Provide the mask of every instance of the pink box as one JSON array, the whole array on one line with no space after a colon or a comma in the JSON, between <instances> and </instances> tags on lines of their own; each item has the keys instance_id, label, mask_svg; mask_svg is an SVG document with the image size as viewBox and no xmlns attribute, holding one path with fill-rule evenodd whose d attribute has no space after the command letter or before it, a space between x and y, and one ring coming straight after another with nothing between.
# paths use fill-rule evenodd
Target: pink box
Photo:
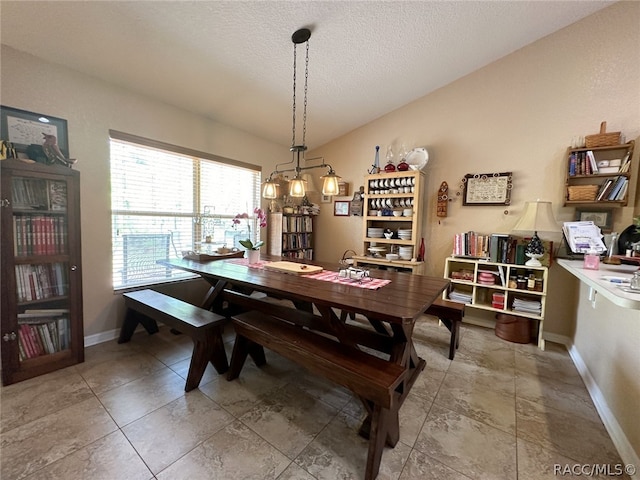
<instances>
[{"instance_id":1,"label":"pink box","mask_svg":"<svg viewBox=\"0 0 640 480\"><path fill-rule=\"evenodd\" d=\"M599 270L600 260L600 259L599 255L595 254L585 254L584 257L584 261L583 268L586 269L595 270Z\"/></svg>"}]
</instances>

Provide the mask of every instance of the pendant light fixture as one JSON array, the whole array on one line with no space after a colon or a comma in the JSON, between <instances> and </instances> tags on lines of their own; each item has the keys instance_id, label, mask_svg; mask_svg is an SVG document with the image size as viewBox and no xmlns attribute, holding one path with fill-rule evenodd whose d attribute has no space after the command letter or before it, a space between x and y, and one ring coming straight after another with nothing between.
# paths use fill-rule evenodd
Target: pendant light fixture
<instances>
[{"instance_id":1,"label":"pendant light fixture","mask_svg":"<svg viewBox=\"0 0 640 480\"><path fill-rule=\"evenodd\" d=\"M323 181L322 194L326 196L337 195L339 190L338 183L340 179L330 165L326 164L322 157L322 164L313 166L301 167L300 163L301 157L304 161L304 152L308 149L305 143L306 131L307 105L309 50L309 39L311 35L311 31L305 27L293 33L291 38L294 46L293 69L293 90L292 113L292 141L290 149L293 159L285 164L276 165L276 170L272 172L262 188L262 196L266 199L276 199L278 195L278 183L273 180L274 175L287 172L295 172L294 176L289 182L289 196L298 198L306 196L306 182L300 173L305 170L324 167L328 169L327 173L321 177ZM296 103L297 57L296 53L298 44L306 44L304 90L302 144L296 144ZM295 167L290 169L278 170L279 165L287 165L295 162Z\"/></svg>"}]
</instances>

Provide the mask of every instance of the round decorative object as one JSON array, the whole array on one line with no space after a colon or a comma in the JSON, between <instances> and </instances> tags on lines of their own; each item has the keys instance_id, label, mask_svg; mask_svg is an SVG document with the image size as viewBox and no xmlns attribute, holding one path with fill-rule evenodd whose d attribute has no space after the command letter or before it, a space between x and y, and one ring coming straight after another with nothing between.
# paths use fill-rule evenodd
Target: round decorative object
<instances>
[{"instance_id":1,"label":"round decorative object","mask_svg":"<svg viewBox=\"0 0 640 480\"><path fill-rule=\"evenodd\" d=\"M396 171L396 167L392 162L390 159L389 163L386 164L384 168L385 172L390 173L390 172L394 172Z\"/></svg>"},{"instance_id":2,"label":"round decorative object","mask_svg":"<svg viewBox=\"0 0 640 480\"><path fill-rule=\"evenodd\" d=\"M410 168L408 164L403 160L397 166L397 170L400 171L406 171Z\"/></svg>"}]
</instances>

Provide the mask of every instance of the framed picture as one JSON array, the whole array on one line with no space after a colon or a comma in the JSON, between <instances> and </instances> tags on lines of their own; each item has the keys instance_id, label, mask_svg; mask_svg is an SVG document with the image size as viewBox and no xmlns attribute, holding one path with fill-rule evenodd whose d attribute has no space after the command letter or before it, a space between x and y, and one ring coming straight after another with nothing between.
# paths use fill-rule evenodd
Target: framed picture
<instances>
[{"instance_id":1,"label":"framed picture","mask_svg":"<svg viewBox=\"0 0 640 480\"><path fill-rule=\"evenodd\" d=\"M329 195L321 195L321 203L331 203L331 201L332 197Z\"/></svg>"},{"instance_id":2,"label":"framed picture","mask_svg":"<svg viewBox=\"0 0 640 480\"><path fill-rule=\"evenodd\" d=\"M512 185L512 172L503 172L499 173L473 174L467 174L462 180L462 187L464 191L463 200L463 205L467 206L472 205L509 205L510 201Z\"/></svg>"},{"instance_id":3,"label":"framed picture","mask_svg":"<svg viewBox=\"0 0 640 480\"><path fill-rule=\"evenodd\" d=\"M349 195L349 184L341 181L342 182L338 182L339 192L338 191L338 196L345 196Z\"/></svg>"},{"instance_id":4,"label":"framed picture","mask_svg":"<svg viewBox=\"0 0 640 480\"><path fill-rule=\"evenodd\" d=\"M334 204L334 215L337 216L349 216L350 214L350 201L335 201Z\"/></svg>"},{"instance_id":5,"label":"framed picture","mask_svg":"<svg viewBox=\"0 0 640 480\"><path fill-rule=\"evenodd\" d=\"M600 228L603 233L611 233L613 221L613 209L598 210L586 209L576 209L575 219L578 221L591 221Z\"/></svg>"},{"instance_id":6,"label":"framed picture","mask_svg":"<svg viewBox=\"0 0 640 480\"><path fill-rule=\"evenodd\" d=\"M52 135L56 137L58 146L63 155L69 159L69 149L68 142L67 121L63 119L59 118L4 106L0 106L0 138L8 141L12 143L17 152L26 153L27 149L30 145L42 145L44 140L43 134Z\"/></svg>"}]
</instances>

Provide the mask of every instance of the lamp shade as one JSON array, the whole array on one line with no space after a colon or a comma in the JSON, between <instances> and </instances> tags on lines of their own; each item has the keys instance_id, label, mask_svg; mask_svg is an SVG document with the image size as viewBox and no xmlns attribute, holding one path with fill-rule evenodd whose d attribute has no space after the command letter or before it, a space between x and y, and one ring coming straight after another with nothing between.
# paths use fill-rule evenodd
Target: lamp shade
<instances>
[{"instance_id":1,"label":"lamp shade","mask_svg":"<svg viewBox=\"0 0 640 480\"><path fill-rule=\"evenodd\" d=\"M324 179L323 180L322 194L327 196L331 196L338 195L339 191L339 186L338 184L341 177L337 176L332 169L330 172L320 178Z\"/></svg>"},{"instance_id":2,"label":"lamp shade","mask_svg":"<svg viewBox=\"0 0 640 480\"><path fill-rule=\"evenodd\" d=\"M289 185L290 189L289 194L292 197L304 197L306 193L305 184L304 180L300 176L296 175L291 181L290 179Z\"/></svg>"},{"instance_id":3,"label":"lamp shade","mask_svg":"<svg viewBox=\"0 0 640 480\"><path fill-rule=\"evenodd\" d=\"M277 199L277 192L278 184L270 179L263 183L262 190L262 194L263 198L268 199Z\"/></svg>"},{"instance_id":4,"label":"lamp shade","mask_svg":"<svg viewBox=\"0 0 640 480\"><path fill-rule=\"evenodd\" d=\"M513 228L512 231L539 232L554 232L559 230L559 226L554 217L552 210L552 202L539 201L526 202L524 211L521 217Z\"/></svg>"}]
</instances>

